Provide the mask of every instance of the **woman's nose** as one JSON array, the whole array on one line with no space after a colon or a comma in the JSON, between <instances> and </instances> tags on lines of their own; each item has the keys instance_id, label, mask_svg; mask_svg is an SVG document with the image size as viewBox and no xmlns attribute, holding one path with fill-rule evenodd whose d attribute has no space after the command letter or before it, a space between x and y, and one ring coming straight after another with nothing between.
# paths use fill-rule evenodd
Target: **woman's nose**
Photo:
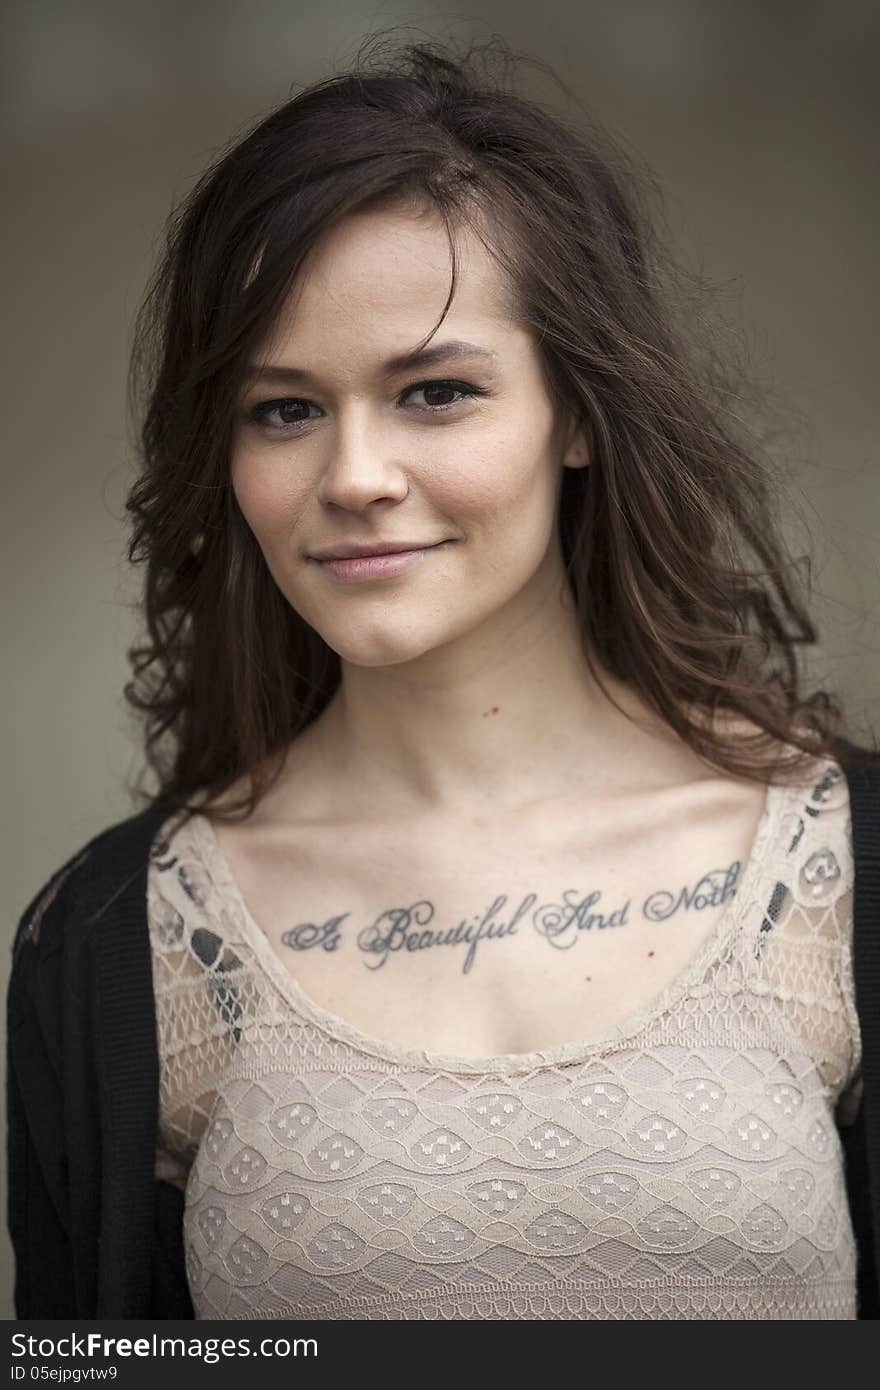
<instances>
[{"instance_id":1,"label":"woman's nose","mask_svg":"<svg viewBox=\"0 0 880 1390\"><path fill-rule=\"evenodd\" d=\"M328 431L326 439L327 457L322 471L319 492L321 501L357 511L378 498L403 498L408 490L408 482L403 461L395 457L386 431L374 421L369 423L360 411L357 418L340 419L335 431Z\"/></svg>"}]
</instances>

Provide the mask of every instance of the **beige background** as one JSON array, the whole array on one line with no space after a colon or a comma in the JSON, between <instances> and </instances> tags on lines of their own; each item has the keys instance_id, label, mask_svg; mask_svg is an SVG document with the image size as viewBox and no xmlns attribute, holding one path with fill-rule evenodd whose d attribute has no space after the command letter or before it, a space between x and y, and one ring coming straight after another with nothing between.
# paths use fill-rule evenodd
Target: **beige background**
<instances>
[{"instance_id":1,"label":"beige background","mask_svg":"<svg viewBox=\"0 0 880 1390\"><path fill-rule=\"evenodd\" d=\"M880 724L880 494L876 369L878 59L880 12L872 0L589 0L401 7L250 0L181 4L167 0L24 0L7 7L2 78L8 206L4 219L6 424L11 427L4 457L6 781L2 890L7 944L26 902L56 865L94 832L131 811L123 786L139 755L121 700L137 590L124 560L123 498L132 468L123 392L132 321L166 214L220 146L303 83L345 66L362 34L401 21L431 36L487 37L492 33L551 65L575 96L654 170L665 192L667 225L685 263L719 286L718 305L744 337L755 374L784 404L788 433L778 446L793 467L792 537L813 549L814 605L823 645L811 660L819 680L844 695L856 735ZM11 1252L5 1230L0 1240L0 1316L13 1317ZM561 100L547 80L531 88L542 100Z\"/></svg>"}]
</instances>

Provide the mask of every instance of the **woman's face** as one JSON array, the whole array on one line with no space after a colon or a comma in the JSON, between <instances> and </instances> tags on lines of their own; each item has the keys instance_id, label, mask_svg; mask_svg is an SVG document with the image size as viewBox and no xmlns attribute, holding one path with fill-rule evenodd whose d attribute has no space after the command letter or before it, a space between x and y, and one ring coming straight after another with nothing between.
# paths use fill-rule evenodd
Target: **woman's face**
<instances>
[{"instance_id":1,"label":"woman's face","mask_svg":"<svg viewBox=\"0 0 880 1390\"><path fill-rule=\"evenodd\" d=\"M555 523L563 468L589 462L583 437L568 423L565 438L542 376L538 350L531 336L504 317L502 274L477 237L463 233L457 292L446 318L421 357L408 366L391 363L420 343L441 315L449 287L450 253L442 221L411 212L371 210L351 216L326 233L305 264L238 406L233 442L232 479L235 496L279 588L292 606L346 662L369 667L400 663L468 637L487 637L487 625L512 635L548 601L557 602L564 576ZM314 557L316 551L338 544L405 543L428 548L398 572L347 583ZM454 341L474 346L440 356L440 349Z\"/></svg>"}]
</instances>

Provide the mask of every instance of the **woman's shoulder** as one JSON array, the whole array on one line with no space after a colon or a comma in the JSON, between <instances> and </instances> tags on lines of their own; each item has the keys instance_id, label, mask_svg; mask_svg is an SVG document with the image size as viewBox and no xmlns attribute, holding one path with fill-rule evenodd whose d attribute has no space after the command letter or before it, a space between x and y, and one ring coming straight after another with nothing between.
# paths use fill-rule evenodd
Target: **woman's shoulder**
<instances>
[{"instance_id":1,"label":"woman's shoulder","mask_svg":"<svg viewBox=\"0 0 880 1390\"><path fill-rule=\"evenodd\" d=\"M795 724L790 737L782 739L769 735L756 723L734 712L724 712L709 722L713 729L731 748L741 746L764 762L766 777L790 788L795 795L800 792L815 805L836 806L847 801L853 785L869 790L880 815L880 756L864 758L859 747L842 735L820 742L806 724ZM814 751L808 751L799 740L807 745L815 743Z\"/></svg>"},{"instance_id":2,"label":"woman's shoulder","mask_svg":"<svg viewBox=\"0 0 880 1390\"><path fill-rule=\"evenodd\" d=\"M98 916L127 889L135 885L139 874L145 874L154 837L169 815L168 808L153 803L144 809L104 827L81 844L41 883L20 915L12 943L13 959L17 958L24 946L39 946L42 953L60 944L62 932L72 916L85 920Z\"/></svg>"},{"instance_id":3,"label":"woman's shoulder","mask_svg":"<svg viewBox=\"0 0 880 1390\"><path fill-rule=\"evenodd\" d=\"M150 846L147 892L151 939L158 939L166 946L172 935L176 945L186 921L189 933L201 929L205 919L216 915L216 868L213 851L214 840L210 821L201 809L194 809L187 815L173 813L157 827ZM174 923L176 930L171 935L166 929L166 920Z\"/></svg>"}]
</instances>

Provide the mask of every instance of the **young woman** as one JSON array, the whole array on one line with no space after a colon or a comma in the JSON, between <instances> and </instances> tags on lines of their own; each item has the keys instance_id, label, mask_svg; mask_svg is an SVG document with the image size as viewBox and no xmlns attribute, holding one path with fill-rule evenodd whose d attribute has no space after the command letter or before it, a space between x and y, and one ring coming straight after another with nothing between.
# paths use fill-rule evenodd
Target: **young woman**
<instances>
[{"instance_id":1,"label":"young woman","mask_svg":"<svg viewBox=\"0 0 880 1390\"><path fill-rule=\"evenodd\" d=\"M853 975L852 769L878 759L840 737L841 710L826 694L802 692L794 647L817 636L787 572L768 467L724 387L674 324L634 185L585 133L424 43L377 70L361 68L304 90L211 167L176 218L141 315L133 381L141 392L143 471L131 492L132 560L145 560L147 641L134 650L130 703L146 717L147 751L158 785L145 811L93 840L44 887L19 924L10 992L10 1227L16 1249L18 1315L364 1318L854 1318L873 1268L847 1191L842 1134L859 1115L861 1040ZM39 1223L22 1215L34 1190L47 1199ZM50 1049L65 1057L54 1089L45 1078ZM61 1032L46 1024L67 987ZM54 1104L62 1137L48 1143Z\"/></svg>"}]
</instances>

